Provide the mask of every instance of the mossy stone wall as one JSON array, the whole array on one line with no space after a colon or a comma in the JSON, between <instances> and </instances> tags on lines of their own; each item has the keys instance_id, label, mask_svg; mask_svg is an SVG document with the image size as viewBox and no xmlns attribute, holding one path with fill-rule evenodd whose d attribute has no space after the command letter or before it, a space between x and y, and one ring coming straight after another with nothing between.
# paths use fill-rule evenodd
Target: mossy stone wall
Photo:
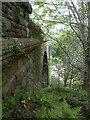
<instances>
[{"instance_id":1,"label":"mossy stone wall","mask_svg":"<svg viewBox=\"0 0 90 120\"><path fill-rule=\"evenodd\" d=\"M32 91L33 93L37 88L41 87L42 78L42 51L41 47L43 42L41 41L42 37L40 37L41 39L36 38L38 37L34 37L32 26L35 25L31 23L29 19L29 14L31 14L32 10L31 5L28 3L3 2L2 5L2 70L2 84L3 96L8 95L6 94L11 95L17 86L18 87L28 89ZM40 30L38 33L39 37L40 35ZM34 30L34 27L33 28ZM36 31L36 28L35 29Z\"/></svg>"}]
</instances>

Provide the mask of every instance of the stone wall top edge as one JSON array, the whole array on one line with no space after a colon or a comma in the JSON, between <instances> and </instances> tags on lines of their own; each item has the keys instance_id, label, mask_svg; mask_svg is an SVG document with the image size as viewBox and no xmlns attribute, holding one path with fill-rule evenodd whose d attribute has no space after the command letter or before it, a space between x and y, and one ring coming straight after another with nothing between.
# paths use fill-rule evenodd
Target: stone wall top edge
<instances>
[{"instance_id":1,"label":"stone wall top edge","mask_svg":"<svg viewBox=\"0 0 90 120\"><path fill-rule=\"evenodd\" d=\"M25 39L32 41L32 40L39 41L39 39L31 38L22 38L10 37L0 37L2 39L12 39L17 40L15 39L22 40L27 40ZM46 40L46 42L47 42L47 41Z\"/></svg>"}]
</instances>

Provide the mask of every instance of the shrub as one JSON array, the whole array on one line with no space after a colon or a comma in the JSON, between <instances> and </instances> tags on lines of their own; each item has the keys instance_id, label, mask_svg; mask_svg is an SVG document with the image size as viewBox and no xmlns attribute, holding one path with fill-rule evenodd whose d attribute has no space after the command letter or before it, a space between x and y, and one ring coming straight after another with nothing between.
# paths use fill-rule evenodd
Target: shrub
<instances>
[{"instance_id":1,"label":"shrub","mask_svg":"<svg viewBox=\"0 0 90 120\"><path fill-rule=\"evenodd\" d=\"M3 100L2 108L3 116L5 116L5 114L9 111L13 109L13 110L17 108L20 102L20 101L25 99L27 101L29 97L29 93L24 90L20 89L17 89L15 90L13 95L9 97L5 97L7 98Z\"/></svg>"},{"instance_id":2,"label":"shrub","mask_svg":"<svg viewBox=\"0 0 90 120\"><path fill-rule=\"evenodd\" d=\"M62 118L78 118L79 113L80 113L81 108L79 107L74 108L70 108L70 104L69 106L65 99L64 98L64 100L62 104L62 111L63 115L62 113Z\"/></svg>"}]
</instances>

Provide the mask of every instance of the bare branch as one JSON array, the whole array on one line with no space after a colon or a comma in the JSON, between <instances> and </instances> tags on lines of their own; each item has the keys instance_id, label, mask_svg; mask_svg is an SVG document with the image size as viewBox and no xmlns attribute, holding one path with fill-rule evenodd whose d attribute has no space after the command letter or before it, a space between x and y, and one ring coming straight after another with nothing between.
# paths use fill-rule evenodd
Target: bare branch
<instances>
[{"instance_id":1,"label":"bare branch","mask_svg":"<svg viewBox=\"0 0 90 120\"><path fill-rule=\"evenodd\" d=\"M47 33L44 33L45 36L47 36L58 43L59 46L70 60L71 62L72 60L72 59L68 54L65 49L62 48L62 45L56 37L55 38L50 35L49 34L49 30L45 25L41 23L41 25L42 25L47 29ZM70 62L71 65L80 71L84 72L82 71L84 70L76 66L71 63ZM58 9L56 7L55 5L55 7L59 14L61 14L62 16L64 18L65 18L64 15L63 16L62 14L59 10L58 12ZM34 12L40 19L41 20L43 21L42 17L40 16L35 12ZM82 41L80 37L77 33L77 32L74 31L79 39ZM68 21L68 25L72 27L70 23ZM74 30L74 29L73 28L73 30Z\"/></svg>"},{"instance_id":2,"label":"bare branch","mask_svg":"<svg viewBox=\"0 0 90 120\"><path fill-rule=\"evenodd\" d=\"M71 9L73 14L75 20L76 20L77 23L79 23L79 22L76 15L75 14L74 9L73 11L72 6L69 5L68 7L70 17L71 16L70 11ZM69 8L70 8L70 9L69 10Z\"/></svg>"},{"instance_id":3,"label":"bare branch","mask_svg":"<svg viewBox=\"0 0 90 120\"><path fill-rule=\"evenodd\" d=\"M77 10L72 0L70 0L73 7L76 13L81 24L82 24L82 22L79 15Z\"/></svg>"},{"instance_id":4,"label":"bare branch","mask_svg":"<svg viewBox=\"0 0 90 120\"><path fill-rule=\"evenodd\" d=\"M70 24L77 25L78 29L79 27L78 27L80 24L73 22L70 22L72 23ZM87 28L88 30L88 26L85 24L81 24L83 26ZM80 30L81 29L79 29L79 30Z\"/></svg>"}]
</instances>

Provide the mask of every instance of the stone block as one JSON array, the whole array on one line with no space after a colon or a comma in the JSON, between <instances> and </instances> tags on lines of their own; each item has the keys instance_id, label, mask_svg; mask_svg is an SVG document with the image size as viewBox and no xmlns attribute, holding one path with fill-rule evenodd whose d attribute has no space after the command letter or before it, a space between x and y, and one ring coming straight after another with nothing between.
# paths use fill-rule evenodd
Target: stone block
<instances>
[{"instance_id":1,"label":"stone block","mask_svg":"<svg viewBox=\"0 0 90 120\"><path fill-rule=\"evenodd\" d=\"M27 31L23 30L21 31L22 37L27 37Z\"/></svg>"},{"instance_id":2,"label":"stone block","mask_svg":"<svg viewBox=\"0 0 90 120\"><path fill-rule=\"evenodd\" d=\"M28 22L29 20L29 14L26 12L24 16L24 17Z\"/></svg>"},{"instance_id":3,"label":"stone block","mask_svg":"<svg viewBox=\"0 0 90 120\"><path fill-rule=\"evenodd\" d=\"M8 7L4 4L2 4L2 11L6 13L8 13Z\"/></svg>"},{"instance_id":4,"label":"stone block","mask_svg":"<svg viewBox=\"0 0 90 120\"><path fill-rule=\"evenodd\" d=\"M10 2L9 5L10 3L12 7L16 8L17 4L17 2Z\"/></svg>"},{"instance_id":5,"label":"stone block","mask_svg":"<svg viewBox=\"0 0 90 120\"><path fill-rule=\"evenodd\" d=\"M20 24L20 15L16 13L13 15L13 21L19 24Z\"/></svg>"},{"instance_id":6,"label":"stone block","mask_svg":"<svg viewBox=\"0 0 90 120\"><path fill-rule=\"evenodd\" d=\"M20 29L16 28L15 31L17 36L20 37L24 37L22 35L22 31Z\"/></svg>"},{"instance_id":7,"label":"stone block","mask_svg":"<svg viewBox=\"0 0 90 120\"><path fill-rule=\"evenodd\" d=\"M19 25L19 29L22 30L26 30L26 27L21 25Z\"/></svg>"},{"instance_id":8,"label":"stone block","mask_svg":"<svg viewBox=\"0 0 90 120\"><path fill-rule=\"evenodd\" d=\"M19 15L23 17L24 17L24 15L22 11L20 11Z\"/></svg>"},{"instance_id":9,"label":"stone block","mask_svg":"<svg viewBox=\"0 0 90 120\"><path fill-rule=\"evenodd\" d=\"M17 86L19 86L22 82L22 77L19 70L16 72L17 82Z\"/></svg>"},{"instance_id":10,"label":"stone block","mask_svg":"<svg viewBox=\"0 0 90 120\"><path fill-rule=\"evenodd\" d=\"M11 94L15 88L16 86L16 79L14 75L13 75L9 81L7 79L7 82L3 84L2 82L3 86L2 88L3 90L3 94L6 94L11 95Z\"/></svg>"},{"instance_id":11,"label":"stone block","mask_svg":"<svg viewBox=\"0 0 90 120\"><path fill-rule=\"evenodd\" d=\"M13 14L11 13L13 13L12 10L13 9L8 9L8 15L12 16L13 19Z\"/></svg>"},{"instance_id":12,"label":"stone block","mask_svg":"<svg viewBox=\"0 0 90 120\"><path fill-rule=\"evenodd\" d=\"M2 16L10 20L13 20L13 16L9 14L2 11Z\"/></svg>"},{"instance_id":13,"label":"stone block","mask_svg":"<svg viewBox=\"0 0 90 120\"><path fill-rule=\"evenodd\" d=\"M13 93L16 87L16 79L14 79L9 87L7 94L10 95Z\"/></svg>"},{"instance_id":14,"label":"stone block","mask_svg":"<svg viewBox=\"0 0 90 120\"><path fill-rule=\"evenodd\" d=\"M26 21L25 18L21 17L20 17L20 24L27 27L29 26L28 23L27 19Z\"/></svg>"},{"instance_id":15,"label":"stone block","mask_svg":"<svg viewBox=\"0 0 90 120\"><path fill-rule=\"evenodd\" d=\"M13 26L11 26L11 30L9 31L16 32L16 28Z\"/></svg>"},{"instance_id":16,"label":"stone block","mask_svg":"<svg viewBox=\"0 0 90 120\"><path fill-rule=\"evenodd\" d=\"M5 70L3 75L4 77L4 79L9 80L14 74L15 76L15 74L17 70L17 63L13 63L15 64L12 64L12 66L6 70Z\"/></svg>"},{"instance_id":17,"label":"stone block","mask_svg":"<svg viewBox=\"0 0 90 120\"><path fill-rule=\"evenodd\" d=\"M2 34L3 32L2 37L18 37L16 33L14 32L4 31L3 29Z\"/></svg>"},{"instance_id":18,"label":"stone block","mask_svg":"<svg viewBox=\"0 0 90 120\"><path fill-rule=\"evenodd\" d=\"M2 27L4 30L5 31L10 31L11 29L11 21L8 19L4 17L2 19Z\"/></svg>"},{"instance_id":19,"label":"stone block","mask_svg":"<svg viewBox=\"0 0 90 120\"><path fill-rule=\"evenodd\" d=\"M11 21L11 25L15 28L19 28L19 24L18 24L13 21Z\"/></svg>"},{"instance_id":20,"label":"stone block","mask_svg":"<svg viewBox=\"0 0 90 120\"><path fill-rule=\"evenodd\" d=\"M4 5L9 8L12 9L12 4L11 6L10 2L3 2L3 6Z\"/></svg>"}]
</instances>

